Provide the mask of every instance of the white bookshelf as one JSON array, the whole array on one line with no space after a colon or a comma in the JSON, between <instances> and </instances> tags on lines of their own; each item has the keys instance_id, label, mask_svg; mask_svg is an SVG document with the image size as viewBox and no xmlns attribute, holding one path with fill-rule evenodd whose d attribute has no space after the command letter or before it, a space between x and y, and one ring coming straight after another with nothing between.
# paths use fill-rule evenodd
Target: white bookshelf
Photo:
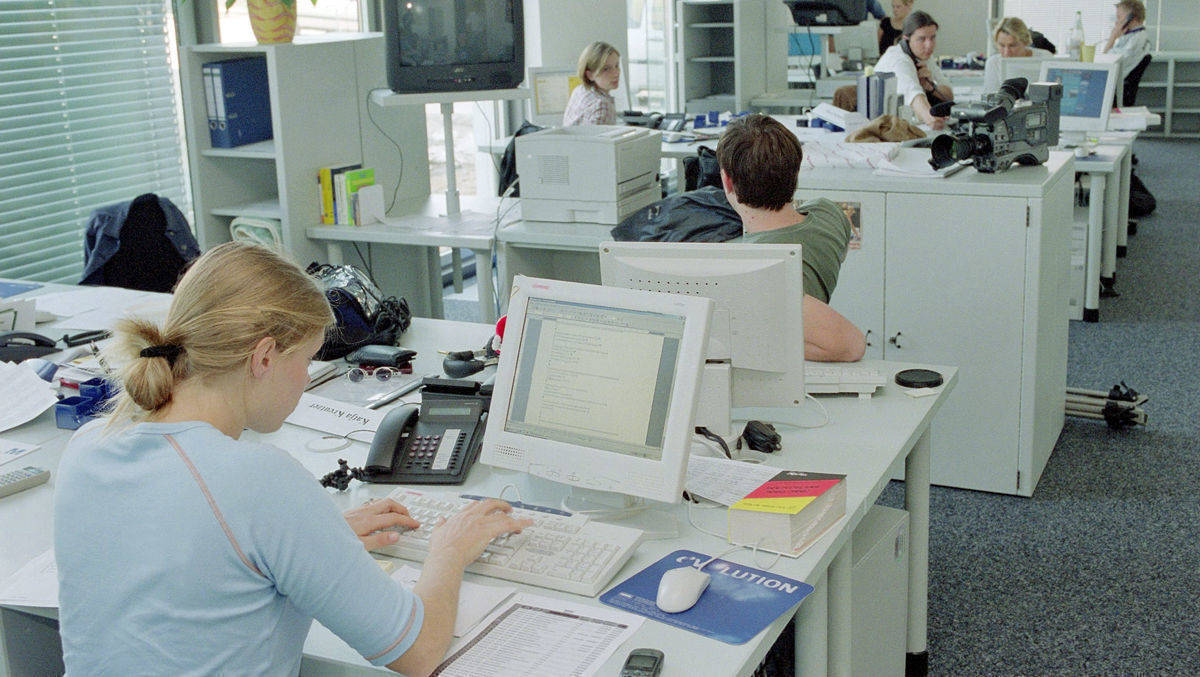
<instances>
[{"instance_id":1,"label":"white bookshelf","mask_svg":"<svg viewBox=\"0 0 1200 677\"><path fill-rule=\"evenodd\" d=\"M766 13L764 0L679 0L676 8L678 57L676 61L678 96L685 112L693 114L714 110L738 112L749 108L750 100L766 92Z\"/></svg>"},{"instance_id":2,"label":"white bookshelf","mask_svg":"<svg viewBox=\"0 0 1200 677\"><path fill-rule=\"evenodd\" d=\"M1152 53L1152 59L1141 79L1136 103L1162 115L1163 120L1161 126L1151 128L1143 135L1155 137L1200 138L1200 51L1162 51Z\"/></svg>"},{"instance_id":3,"label":"white bookshelf","mask_svg":"<svg viewBox=\"0 0 1200 677\"><path fill-rule=\"evenodd\" d=\"M370 103L370 92L386 86L382 35L375 33L334 33L316 36L300 36L292 43L267 45L251 44L200 44L184 49L181 72L185 127L189 146L197 238L204 249L230 239L229 226L234 217L249 216L280 219L285 247L299 263L325 259L326 247L307 238L306 228L321 224L316 182L318 168L344 162L359 162L376 170L376 182L384 187L387 202L428 198L429 180L423 106L378 107ZM229 149L211 147L202 72L204 63L253 55L266 57L273 139Z\"/></svg>"}]
</instances>

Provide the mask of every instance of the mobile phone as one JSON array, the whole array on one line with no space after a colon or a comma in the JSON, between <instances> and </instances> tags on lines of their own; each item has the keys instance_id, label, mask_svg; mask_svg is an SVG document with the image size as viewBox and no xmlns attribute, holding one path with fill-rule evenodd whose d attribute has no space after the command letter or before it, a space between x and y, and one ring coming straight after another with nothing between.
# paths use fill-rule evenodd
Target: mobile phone
<instances>
[{"instance_id":1,"label":"mobile phone","mask_svg":"<svg viewBox=\"0 0 1200 677\"><path fill-rule=\"evenodd\" d=\"M630 652L620 672L620 677L655 677L661 673L664 656L663 652L649 648L639 648Z\"/></svg>"}]
</instances>

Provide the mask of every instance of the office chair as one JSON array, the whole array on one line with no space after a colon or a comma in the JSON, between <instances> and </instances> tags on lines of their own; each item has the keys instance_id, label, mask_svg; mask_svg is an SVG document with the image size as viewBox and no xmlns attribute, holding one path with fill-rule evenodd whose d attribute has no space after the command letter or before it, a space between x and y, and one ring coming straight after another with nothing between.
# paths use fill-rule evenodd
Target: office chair
<instances>
[{"instance_id":1,"label":"office chair","mask_svg":"<svg viewBox=\"0 0 1200 677\"><path fill-rule=\"evenodd\" d=\"M1134 106L1140 82L1144 73L1152 59L1151 55L1147 54L1139 62L1125 77L1123 83L1123 89L1121 95L1120 106L1125 107Z\"/></svg>"},{"instance_id":2,"label":"office chair","mask_svg":"<svg viewBox=\"0 0 1200 677\"><path fill-rule=\"evenodd\" d=\"M113 286L146 291L171 292L187 263L199 255L199 247L182 214L171 201L151 193L139 196L126 205L120 204L97 209L89 221L85 235L85 272L80 284ZM124 212L124 217L118 227L112 221ZM166 210L171 210L172 218L168 219Z\"/></svg>"}]
</instances>

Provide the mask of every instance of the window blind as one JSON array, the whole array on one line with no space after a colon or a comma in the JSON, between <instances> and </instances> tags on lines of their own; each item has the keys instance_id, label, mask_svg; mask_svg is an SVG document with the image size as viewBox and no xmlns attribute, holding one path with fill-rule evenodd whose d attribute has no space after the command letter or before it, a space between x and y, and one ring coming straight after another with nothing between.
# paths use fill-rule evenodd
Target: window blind
<instances>
[{"instance_id":1,"label":"window blind","mask_svg":"<svg viewBox=\"0 0 1200 677\"><path fill-rule=\"evenodd\" d=\"M187 215L191 210L182 137L173 23L166 0L5 0L0 3L0 277L75 283L83 270L83 231L92 210L151 192L170 198Z\"/></svg>"}]
</instances>

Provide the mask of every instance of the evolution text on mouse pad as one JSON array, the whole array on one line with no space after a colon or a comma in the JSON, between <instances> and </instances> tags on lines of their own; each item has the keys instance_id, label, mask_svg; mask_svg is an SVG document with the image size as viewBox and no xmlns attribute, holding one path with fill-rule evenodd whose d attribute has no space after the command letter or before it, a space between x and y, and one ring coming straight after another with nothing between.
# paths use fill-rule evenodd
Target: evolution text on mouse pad
<instances>
[{"instance_id":1,"label":"evolution text on mouse pad","mask_svg":"<svg viewBox=\"0 0 1200 677\"><path fill-rule=\"evenodd\" d=\"M674 614L664 612L656 606L656 597L660 579L667 570L682 566L697 565L708 560L710 556L687 550L677 550L607 591L599 599L603 603L731 644L743 644L784 613L793 613L796 606L813 590L812 586L796 580L727 560L716 559L702 569L713 577L711 582L696 604L685 612Z\"/></svg>"}]
</instances>

